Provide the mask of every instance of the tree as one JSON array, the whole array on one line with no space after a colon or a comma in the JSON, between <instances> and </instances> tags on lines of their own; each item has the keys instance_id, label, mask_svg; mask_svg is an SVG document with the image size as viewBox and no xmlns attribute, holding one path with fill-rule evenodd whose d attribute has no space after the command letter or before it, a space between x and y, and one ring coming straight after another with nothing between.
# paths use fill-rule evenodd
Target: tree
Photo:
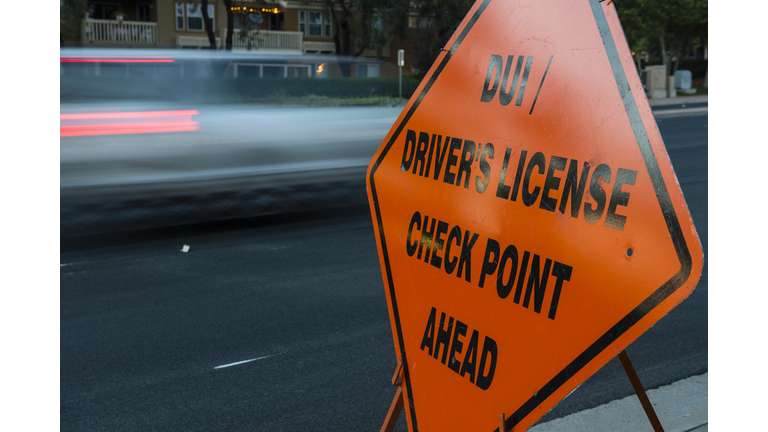
<instances>
[{"instance_id":1,"label":"tree","mask_svg":"<svg viewBox=\"0 0 768 432\"><path fill-rule=\"evenodd\" d=\"M675 20L672 24L670 32L671 33L670 42L671 49L670 54L670 59L674 59L671 70L670 75L674 75L677 70L683 49L697 39L707 40L708 26L707 0L687 0L682 2L684 7L681 13L681 19Z\"/></svg>"},{"instance_id":2,"label":"tree","mask_svg":"<svg viewBox=\"0 0 768 432\"><path fill-rule=\"evenodd\" d=\"M409 0L323 0L323 9L325 13L330 14L334 30L333 35L335 50L343 76L348 78L351 74L351 63L350 58L359 57L368 49L374 49L377 53L377 57L382 58L382 49L393 37L393 33L402 33L405 27L409 4Z\"/></svg>"},{"instance_id":3,"label":"tree","mask_svg":"<svg viewBox=\"0 0 768 432\"><path fill-rule=\"evenodd\" d=\"M215 35L213 29L213 24L211 19L208 13L208 0L202 0L201 5L201 10L203 18L204 26L209 42L209 48L214 51L218 48L216 44Z\"/></svg>"},{"instance_id":4,"label":"tree","mask_svg":"<svg viewBox=\"0 0 768 432\"><path fill-rule=\"evenodd\" d=\"M707 0L617 0L617 5L619 16L632 51L639 51L639 44L644 43L649 47L657 43L662 62L667 70L667 76L673 75L676 71L683 48L696 38L706 40L707 36ZM667 91L671 93L671 85L667 79Z\"/></svg>"},{"instance_id":5,"label":"tree","mask_svg":"<svg viewBox=\"0 0 768 432\"><path fill-rule=\"evenodd\" d=\"M64 42L76 42L80 41L82 28L82 22L88 10L87 0L64 0L60 6L60 43L62 46Z\"/></svg>"},{"instance_id":6,"label":"tree","mask_svg":"<svg viewBox=\"0 0 768 432\"><path fill-rule=\"evenodd\" d=\"M193 12L200 6L203 19L203 24L209 44L210 51L217 51L218 49L215 36L213 22L208 12L209 0L201 0L201 4L192 3L192 0L185 0L185 3L191 5ZM225 49L231 51L232 45L232 15L231 0L224 0L228 23ZM220 61L213 61L212 66L213 76L222 76L226 68L226 64Z\"/></svg>"},{"instance_id":7,"label":"tree","mask_svg":"<svg viewBox=\"0 0 768 432\"><path fill-rule=\"evenodd\" d=\"M417 28L412 36L414 36L413 45L418 67L425 72L430 68L458 26L469 11L475 1L469 0L416 0L411 3L417 14Z\"/></svg>"},{"instance_id":8,"label":"tree","mask_svg":"<svg viewBox=\"0 0 768 432\"><path fill-rule=\"evenodd\" d=\"M187 3L193 4L193 8L200 7L202 8L201 12L203 17L204 27L209 43L209 48L212 50L217 50L218 48L216 44L215 34L213 30L213 24L208 12L208 0L201 0L200 6L191 2L191 0L184 1ZM223 0L227 17L227 30L225 40L225 45L224 49L228 51L232 51L233 39L233 19L232 0Z\"/></svg>"},{"instance_id":9,"label":"tree","mask_svg":"<svg viewBox=\"0 0 768 432\"><path fill-rule=\"evenodd\" d=\"M225 10L227 15L227 30L225 38L225 51L232 51L233 41L234 22L233 15L233 10L232 0L222 0L225 6Z\"/></svg>"},{"instance_id":10,"label":"tree","mask_svg":"<svg viewBox=\"0 0 768 432\"><path fill-rule=\"evenodd\" d=\"M641 53L648 50L646 38L646 30L640 12L640 7L639 0L619 0L615 5L628 44L632 53L639 73L642 69L641 57Z\"/></svg>"},{"instance_id":11,"label":"tree","mask_svg":"<svg viewBox=\"0 0 768 432\"><path fill-rule=\"evenodd\" d=\"M351 73L351 65L348 57L359 57L367 47L370 41L370 30L371 12L373 8L373 2L369 0L323 0L323 10L331 15L334 31L333 38L339 65L344 77L349 77ZM352 44L353 34L356 39L358 49L356 51Z\"/></svg>"}]
</instances>

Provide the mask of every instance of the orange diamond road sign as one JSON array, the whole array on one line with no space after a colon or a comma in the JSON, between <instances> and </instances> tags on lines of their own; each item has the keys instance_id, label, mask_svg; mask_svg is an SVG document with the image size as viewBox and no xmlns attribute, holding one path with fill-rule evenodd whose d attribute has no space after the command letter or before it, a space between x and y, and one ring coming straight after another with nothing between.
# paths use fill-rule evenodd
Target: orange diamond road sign
<instances>
[{"instance_id":1,"label":"orange diamond road sign","mask_svg":"<svg viewBox=\"0 0 768 432\"><path fill-rule=\"evenodd\" d=\"M401 114L369 165L367 183L397 356L401 362L406 415L410 430L498 430L500 414L505 414L507 430L525 430L689 295L701 276L703 257L700 243L625 40L614 6L597 0L557 1L526 0L511 2L483 0L473 6Z\"/></svg>"}]
</instances>

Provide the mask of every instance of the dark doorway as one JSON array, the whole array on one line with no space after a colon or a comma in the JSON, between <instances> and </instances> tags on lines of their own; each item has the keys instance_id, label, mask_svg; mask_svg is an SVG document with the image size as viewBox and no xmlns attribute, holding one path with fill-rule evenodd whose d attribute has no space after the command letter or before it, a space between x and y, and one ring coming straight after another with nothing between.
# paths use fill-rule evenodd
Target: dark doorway
<instances>
[{"instance_id":1,"label":"dark doorway","mask_svg":"<svg viewBox=\"0 0 768 432\"><path fill-rule=\"evenodd\" d=\"M269 14L269 20L270 18L269 26L270 24L269 30L285 30L284 18L284 14L285 13L281 12L276 14L272 13Z\"/></svg>"}]
</instances>

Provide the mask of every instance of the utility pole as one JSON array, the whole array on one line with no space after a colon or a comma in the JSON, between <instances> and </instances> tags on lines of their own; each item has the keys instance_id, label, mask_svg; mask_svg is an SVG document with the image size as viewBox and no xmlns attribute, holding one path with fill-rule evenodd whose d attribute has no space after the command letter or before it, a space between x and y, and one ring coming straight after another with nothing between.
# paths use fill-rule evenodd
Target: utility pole
<instances>
[{"instance_id":1,"label":"utility pole","mask_svg":"<svg viewBox=\"0 0 768 432\"><path fill-rule=\"evenodd\" d=\"M402 68L404 65L404 51L405 50L402 49L398 50L398 56L399 78L399 96L402 100Z\"/></svg>"}]
</instances>

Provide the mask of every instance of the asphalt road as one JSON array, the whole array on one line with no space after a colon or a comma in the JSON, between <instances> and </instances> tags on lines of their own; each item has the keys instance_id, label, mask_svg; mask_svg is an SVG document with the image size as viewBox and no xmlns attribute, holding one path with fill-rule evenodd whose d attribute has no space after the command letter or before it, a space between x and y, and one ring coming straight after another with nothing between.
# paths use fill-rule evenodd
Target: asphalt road
<instances>
[{"instance_id":1,"label":"asphalt road","mask_svg":"<svg viewBox=\"0 0 768 432\"><path fill-rule=\"evenodd\" d=\"M60 419L62 431L179 431L378 430L396 390L390 383L396 361L372 224L366 207L339 209L137 232L65 239L61 242L60 317ZM692 295L627 349L643 384L650 389L707 371L707 116L660 119L659 125L706 253L703 277ZM563 416L634 393L617 359L613 360L560 404L542 420ZM402 416L396 430L407 430ZM180 251L183 245L191 246L187 254Z\"/></svg>"},{"instance_id":2,"label":"asphalt road","mask_svg":"<svg viewBox=\"0 0 768 432\"><path fill-rule=\"evenodd\" d=\"M654 112L669 110L677 110L683 108L704 108L708 107L708 102L699 102L697 103L674 104L668 105L663 105L655 106L652 108Z\"/></svg>"}]
</instances>

